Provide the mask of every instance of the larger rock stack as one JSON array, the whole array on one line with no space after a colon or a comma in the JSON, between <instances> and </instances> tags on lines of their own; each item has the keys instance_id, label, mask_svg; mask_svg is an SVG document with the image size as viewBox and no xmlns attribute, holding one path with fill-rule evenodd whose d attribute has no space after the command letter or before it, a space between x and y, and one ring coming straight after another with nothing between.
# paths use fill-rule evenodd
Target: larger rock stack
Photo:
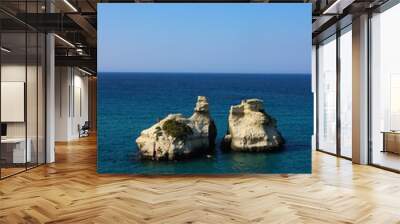
<instances>
[{"instance_id":1,"label":"larger rock stack","mask_svg":"<svg viewBox=\"0 0 400 224\"><path fill-rule=\"evenodd\" d=\"M223 143L225 147L237 151L266 151L280 147L284 142L284 141L280 133L277 129L276 120L266 113L263 107L263 101L258 99L247 99L249 100L244 100L238 105L231 106L228 121L228 131L224 138Z\"/></svg>"},{"instance_id":2,"label":"larger rock stack","mask_svg":"<svg viewBox=\"0 0 400 224\"><path fill-rule=\"evenodd\" d=\"M213 120L210 116L207 99L203 96L199 96L192 116L188 118L183 117L182 114L171 114L149 128L142 131L140 136L136 140L142 158L157 160L173 160L181 158L185 158L209 152L213 147L215 143L216 133L216 127Z\"/></svg>"}]
</instances>

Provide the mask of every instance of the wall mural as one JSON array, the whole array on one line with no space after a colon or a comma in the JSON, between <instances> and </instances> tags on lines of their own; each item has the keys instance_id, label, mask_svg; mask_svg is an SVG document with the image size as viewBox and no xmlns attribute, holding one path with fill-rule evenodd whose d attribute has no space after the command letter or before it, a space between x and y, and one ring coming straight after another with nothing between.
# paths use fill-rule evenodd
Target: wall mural
<instances>
[{"instance_id":1,"label":"wall mural","mask_svg":"<svg viewBox=\"0 0 400 224\"><path fill-rule=\"evenodd\" d=\"M98 4L98 173L170 174L278 173L311 173L311 138L313 126L312 114L313 104L311 89L311 4Z\"/></svg>"}]
</instances>

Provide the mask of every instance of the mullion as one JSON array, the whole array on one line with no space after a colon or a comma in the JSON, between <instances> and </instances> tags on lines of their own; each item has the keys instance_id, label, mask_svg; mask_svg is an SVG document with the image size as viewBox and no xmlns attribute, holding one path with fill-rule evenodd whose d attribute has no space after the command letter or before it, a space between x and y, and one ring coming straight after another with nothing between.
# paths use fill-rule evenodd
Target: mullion
<instances>
[{"instance_id":1,"label":"mullion","mask_svg":"<svg viewBox=\"0 0 400 224\"><path fill-rule=\"evenodd\" d=\"M38 80L39 74L39 34L40 33L36 32L36 166L38 166L39 162L39 118L39 78ZM36 3L36 13L39 13L39 9L38 4L39 6L39 1L37 0Z\"/></svg>"},{"instance_id":2,"label":"mullion","mask_svg":"<svg viewBox=\"0 0 400 224\"><path fill-rule=\"evenodd\" d=\"M1 71L2 63L2 54L0 51L0 124L2 124L1 119L1 108L2 110L1 105L1 85L2 75ZM0 144L0 179L2 179L2 163L1 161L2 147L1 145L3 144ZM2 23L0 23L0 48L2 45L2 36L1 27Z\"/></svg>"},{"instance_id":3,"label":"mullion","mask_svg":"<svg viewBox=\"0 0 400 224\"><path fill-rule=\"evenodd\" d=\"M341 74L340 53L340 40L341 32L339 28L337 28L336 37L336 153L340 158L341 156L341 106L341 90L340 86L341 84Z\"/></svg>"},{"instance_id":4,"label":"mullion","mask_svg":"<svg viewBox=\"0 0 400 224\"><path fill-rule=\"evenodd\" d=\"M28 67L28 27L26 23L25 28L25 87L25 91L24 95L25 95L24 105L25 109L24 107L25 133L25 170L27 170L27 156L28 158L27 151L28 144L27 141L27 131L28 133L27 124L28 126L27 117L27 85L28 77L27 79ZM27 7L28 1L26 0L25 3L25 21L27 21Z\"/></svg>"}]
</instances>

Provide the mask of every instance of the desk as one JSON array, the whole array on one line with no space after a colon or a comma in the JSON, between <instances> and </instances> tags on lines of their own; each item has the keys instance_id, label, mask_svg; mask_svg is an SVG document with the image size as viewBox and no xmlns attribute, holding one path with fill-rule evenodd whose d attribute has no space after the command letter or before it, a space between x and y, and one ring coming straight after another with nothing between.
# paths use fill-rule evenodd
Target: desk
<instances>
[{"instance_id":1,"label":"desk","mask_svg":"<svg viewBox=\"0 0 400 224\"><path fill-rule=\"evenodd\" d=\"M32 142L30 138L27 139L27 150L25 150L25 138L7 138L5 139L1 139L2 151L1 153L3 158L9 163L13 163L15 164L22 163L31 162L31 146Z\"/></svg>"},{"instance_id":2,"label":"desk","mask_svg":"<svg viewBox=\"0 0 400 224\"><path fill-rule=\"evenodd\" d=\"M390 152L398 154L400 154L400 131L384 131L386 132L382 132L383 136L383 151L381 152Z\"/></svg>"}]
</instances>

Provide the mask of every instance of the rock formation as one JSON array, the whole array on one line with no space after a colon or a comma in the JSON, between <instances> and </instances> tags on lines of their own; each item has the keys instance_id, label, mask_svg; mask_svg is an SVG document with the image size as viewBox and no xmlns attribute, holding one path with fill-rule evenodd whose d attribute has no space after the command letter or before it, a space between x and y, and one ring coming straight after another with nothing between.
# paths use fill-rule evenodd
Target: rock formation
<instances>
[{"instance_id":1,"label":"rock formation","mask_svg":"<svg viewBox=\"0 0 400 224\"><path fill-rule=\"evenodd\" d=\"M277 121L266 113L263 107L263 101L258 99L247 99L249 100L244 100L238 105L231 106L228 121L228 131L223 140L223 147L236 151L266 151L281 147L284 141L280 133L277 129Z\"/></svg>"},{"instance_id":2,"label":"rock formation","mask_svg":"<svg viewBox=\"0 0 400 224\"><path fill-rule=\"evenodd\" d=\"M195 155L207 153L215 145L216 131L216 127L209 113L208 103L206 97L202 96L198 96L197 102L193 114L190 118L186 118L181 114L171 114L149 128L142 131L140 136L136 139L142 158L157 160L172 160L191 157Z\"/></svg>"}]
</instances>

